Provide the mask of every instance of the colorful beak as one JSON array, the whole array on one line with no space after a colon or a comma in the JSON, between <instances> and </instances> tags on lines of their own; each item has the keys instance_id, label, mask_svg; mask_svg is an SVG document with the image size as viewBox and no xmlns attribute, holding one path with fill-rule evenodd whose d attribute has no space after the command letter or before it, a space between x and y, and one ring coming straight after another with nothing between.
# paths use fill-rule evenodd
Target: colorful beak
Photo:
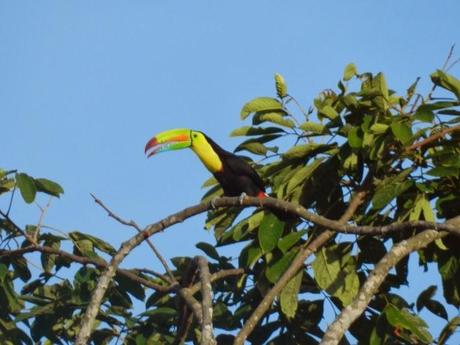
<instances>
[{"instance_id":1,"label":"colorful beak","mask_svg":"<svg viewBox=\"0 0 460 345\"><path fill-rule=\"evenodd\" d=\"M168 151L183 149L191 146L191 129L181 128L179 129L174 129L165 131L158 134L148 141L145 147L145 153L150 157L158 153Z\"/></svg>"}]
</instances>

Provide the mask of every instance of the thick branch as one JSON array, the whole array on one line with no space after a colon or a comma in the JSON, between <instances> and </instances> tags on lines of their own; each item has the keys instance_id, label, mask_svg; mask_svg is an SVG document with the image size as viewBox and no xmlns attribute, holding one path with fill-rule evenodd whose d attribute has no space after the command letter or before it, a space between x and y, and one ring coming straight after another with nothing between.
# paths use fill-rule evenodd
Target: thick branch
<instances>
[{"instance_id":1,"label":"thick branch","mask_svg":"<svg viewBox=\"0 0 460 345\"><path fill-rule=\"evenodd\" d=\"M425 247L435 240L447 234L447 233L439 232L432 230L426 230L406 240L400 242L393 246L391 250L384 256L369 275L366 281L359 291L358 294L350 304L344 308L334 322L328 326L327 330L322 339L320 345L334 345L338 344L353 322L364 312L370 301L374 296L392 268L402 259L412 252Z\"/></svg>"},{"instance_id":2,"label":"thick branch","mask_svg":"<svg viewBox=\"0 0 460 345\"><path fill-rule=\"evenodd\" d=\"M447 232L439 232L432 230L426 230L406 240L400 242L393 246L391 250L385 255L370 274L353 301L348 306L344 308L334 322L330 324L326 332L323 337L321 345L329 345L338 344L342 338L344 334L355 320L364 312L370 301L374 296L392 268L402 259L406 256L415 251L425 247L435 240L442 237L446 236ZM460 216L447 220L447 223L456 226L460 226Z\"/></svg>"},{"instance_id":3,"label":"thick branch","mask_svg":"<svg viewBox=\"0 0 460 345\"><path fill-rule=\"evenodd\" d=\"M215 345L216 341L213 333L212 316L213 312L212 301L212 290L210 278L210 274L207 260L201 256L197 256L195 259L199 267L200 273L201 288L202 302L202 315L201 334L201 338L200 345Z\"/></svg>"}]
</instances>

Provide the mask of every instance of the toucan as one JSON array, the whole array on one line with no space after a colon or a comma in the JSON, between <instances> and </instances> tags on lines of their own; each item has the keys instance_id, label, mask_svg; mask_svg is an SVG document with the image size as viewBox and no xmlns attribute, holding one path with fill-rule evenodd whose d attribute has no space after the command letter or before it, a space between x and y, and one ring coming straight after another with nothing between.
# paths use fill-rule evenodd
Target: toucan
<instances>
[{"instance_id":1,"label":"toucan","mask_svg":"<svg viewBox=\"0 0 460 345\"><path fill-rule=\"evenodd\" d=\"M213 174L221 186L226 196L242 196L246 195L261 198L266 197L265 188L263 181L253 167L251 167L245 159L223 149L204 133L199 131L183 128L178 128L161 132L148 141L145 147L145 153L150 157L161 152L187 148L191 148L209 171Z\"/></svg>"}]
</instances>

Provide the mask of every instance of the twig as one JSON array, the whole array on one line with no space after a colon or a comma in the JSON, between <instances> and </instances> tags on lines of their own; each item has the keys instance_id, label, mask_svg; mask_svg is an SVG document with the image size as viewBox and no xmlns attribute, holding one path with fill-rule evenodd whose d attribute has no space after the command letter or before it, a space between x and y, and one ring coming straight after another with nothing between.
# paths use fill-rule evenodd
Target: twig
<instances>
[{"instance_id":1,"label":"twig","mask_svg":"<svg viewBox=\"0 0 460 345\"><path fill-rule=\"evenodd\" d=\"M4 217L16 230L19 233L27 239L30 243L35 244L37 244L34 242L34 238L29 235L26 231L22 229L6 214L2 211L0 209L0 215Z\"/></svg>"},{"instance_id":2,"label":"twig","mask_svg":"<svg viewBox=\"0 0 460 345\"><path fill-rule=\"evenodd\" d=\"M172 283L170 280L170 278L166 276L165 275L150 269L144 268L140 269L136 269L137 272L142 273L146 273L154 276L170 284Z\"/></svg>"},{"instance_id":3,"label":"twig","mask_svg":"<svg viewBox=\"0 0 460 345\"><path fill-rule=\"evenodd\" d=\"M13 201L15 195L16 189L16 185L15 185L12 191L11 198L10 196L9 204L7 210L6 215L9 215L10 212L12 207Z\"/></svg>"},{"instance_id":4,"label":"twig","mask_svg":"<svg viewBox=\"0 0 460 345\"><path fill-rule=\"evenodd\" d=\"M215 345L216 341L213 333L212 318L213 311L212 304L212 289L210 279L210 274L207 260L202 256L196 256L195 259L199 267L200 273L201 288L202 302L202 311L201 336L201 340L200 345Z\"/></svg>"},{"instance_id":5,"label":"twig","mask_svg":"<svg viewBox=\"0 0 460 345\"><path fill-rule=\"evenodd\" d=\"M177 294L183 298L187 305L193 312L199 323L201 323L202 317L202 312L199 303L193 296L190 292L185 290L181 288L179 283L174 276L166 261L147 236L145 239L147 243L161 263L166 271L169 277L171 287ZM112 218L124 225L132 227L136 229L139 235L143 231L136 222L132 220L128 221L122 218L113 212L99 199L93 194L91 194L96 203L102 207L108 214Z\"/></svg>"},{"instance_id":6,"label":"twig","mask_svg":"<svg viewBox=\"0 0 460 345\"><path fill-rule=\"evenodd\" d=\"M454 50L455 48L455 44L451 44L453 45L451 46L447 57L446 58L446 59L442 67L442 70L446 70L447 66L453 55Z\"/></svg>"},{"instance_id":7,"label":"twig","mask_svg":"<svg viewBox=\"0 0 460 345\"><path fill-rule=\"evenodd\" d=\"M460 130L460 125L456 125L456 126L446 128L437 133L433 135L428 137L425 139L413 144L405 149L407 150L405 151L411 151L424 146L433 142L443 137L448 133Z\"/></svg>"},{"instance_id":8,"label":"twig","mask_svg":"<svg viewBox=\"0 0 460 345\"><path fill-rule=\"evenodd\" d=\"M52 196L50 196L47 203L43 208L38 205L38 206L40 209L40 216L33 236L34 240L34 243L38 243L40 232L45 216L51 204Z\"/></svg>"},{"instance_id":9,"label":"twig","mask_svg":"<svg viewBox=\"0 0 460 345\"><path fill-rule=\"evenodd\" d=\"M108 215L120 223L124 225L129 226L135 228L138 233L142 232L142 230L138 224L134 220L127 221L120 217L109 209L101 200L97 198L94 194L90 193L96 203L102 207L108 214ZM148 245L151 249L156 257L157 257L165 269L169 277L171 283L178 283L173 274L166 261L150 240L148 237L146 241Z\"/></svg>"},{"instance_id":10,"label":"twig","mask_svg":"<svg viewBox=\"0 0 460 345\"><path fill-rule=\"evenodd\" d=\"M211 274L210 279L211 283L218 280L225 278L229 276L236 276L241 275L245 273L245 270L242 268L237 268L233 269L221 270L215 273ZM200 284L199 282L188 288L188 289L192 295L193 295L200 290Z\"/></svg>"},{"instance_id":11,"label":"twig","mask_svg":"<svg viewBox=\"0 0 460 345\"><path fill-rule=\"evenodd\" d=\"M451 58L452 57L455 46L455 44L453 44L450 48L450 49L445 61L441 70L446 71L447 66L449 61ZM437 85L433 83L433 86L428 94L426 98L428 100L432 99L432 95L436 89L437 87Z\"/></svg>"},{"instance_id":12,"label":"twig","mask_svg":"<svg viewBox=\"0 0 460 345\"><path fill-rule=\"evenodd\" d=\"M59 256L84 265L91 264L98 268L103 269L108 268L108 263L101 258L99 259L93 259L86 257L73 254L47 246L29 245L29 246L13 250L0 250L0 263L4 257L10 259L10 258L16 256L20 256L27 253L38 252L44 253L46 254ZM126 277L143 285L161 292L168 292L172 290L172 286L157 284L138 276L130 271L123 269L117 269L116 273Z\"/></svg>"}]
</instances>

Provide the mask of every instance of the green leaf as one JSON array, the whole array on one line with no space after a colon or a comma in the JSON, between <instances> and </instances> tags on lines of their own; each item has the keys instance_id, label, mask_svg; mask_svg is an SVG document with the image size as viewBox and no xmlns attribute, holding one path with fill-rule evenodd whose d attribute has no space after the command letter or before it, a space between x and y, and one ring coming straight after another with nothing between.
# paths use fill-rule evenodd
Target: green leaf
<instances>
[{"instance_id":1,"label":"green leaf","mask_svg":"<svg viewBox=\"0 0 460 345\"><path fill-rule=\"evenodd\" d=\"M46 193L50 195L58 197L62 194L64 193L64 191L62 187L57 183L47 179L43 178L37 178L39 179L34 179L35 183L36 186L38 191Z\"/></svg>"},{"instance_id":2,"label":"green leaf","mask_svg":"<svg viewBox=\"0 0 460 345\"><path fill-rule=\"evenodd\" d=\"M341 243L341 244L331 246L327 248L322 248L317 254L312 264L315 280L321 288L330 294L340 299L345 306L349 304L357 294L359 287L359 278L357 274L356 263L356 259L349 254L352 247L349 243Z\"/></svg>"},{"instance_id":3,"label":"green leaf","mask_svg":"<svg viewBox=\"0 0 460 345\"><path fill-rule=\"evenodd\" d=\"M269 149L264 145L262 143L253 141L254 142L246 142L239 145L235 151L235 152L239 151L244 150L248 151L254 154L261 155L266 155Z\"/></svg>"},{"instance_id":4,"label":"green leaf","mask_svg":"<svg viewBox=\"0 0 460 345\"><path fill-rule=\"evenodd\" d=\"M358 127L352 127L348 133L348 142L350 146L350 147L359 149L360 148L362 147L363 141L362 132L360 128Z\"/></svg>"},{"instance_id":5,"label":"green leaf","mask_svg":"<svg viewBox=\"0 0 460 345\"><path fill-rule=\"evenodd\" d=\"M388 205L393 199L401 194L413 185L413 181L407 178L409 174L413 171L410 168L405 170L396 176L393 176L386 178L378 184L376 190L372 199L372 205L373 209L377 210L382 208Z\"/></svg>"},{"instance_id":6,"label":"green leaf","mask_svg":"<svg viewBox=\"0 0 460 345\"><path fill-rule=\"evenodd\" d=\"M204 242L200 242L195 245L195 246L202 251L211 258L215 259L215 260L219 261L220 257L217 251L214 246L208 243Z\"/></svg>"},{"instance_id":7,"label":"green leaf","mask_svg":"<svg viewBox=\"0 0 460 345\"><path fill-rule=\"evenodd\" d=\"M285 117L285 113L280 111L274 112L276 111L271 111L269 112L257 112L253 118L253 124L256 125L260 124L264 122L271 122L279 125L282 126L290 128L294 128L295 124L292 120Z\"/></svg>"},{"instance_id":8,"label":"green leaf","mask_svg":"<svg viewBox=\"0 0 460 345\"><path fill-rule=\"evenodd\" d=\"M213 176L212 176L206 180L202 185L201 188L205 188L213 186L215 186L219 183L215 177Z\"/></svg>"},{"instance_id":9,"label":"green leaf","mask_svg":"<svg viewBox=\"0 0 460 345\"><path fill-rule=\"evenodd\" d=\"M357 69L354 63L350 63L345 67L343 75L343 80L346 81L350 80L350 79L358 74Z\"/></svg>"},{"instance_id":10,"label":"green leaf","mask_svg":"<svg viewBox=\"0 0 460 345\"><path fill-rule=\"evenodd\" d=\"M325 106L318 110L318 116L321 120L322 115L323 116L331 120L332 120L336 119L339 115L335 109L329 105L325 105Z\"/></svg>"},{"instance_id":11,"label":"green leaf","mask_svg":"<svg viewBox=\"0 0 460 345\"><path fill-rule=\"evenodd\" d=\"M116 274L115 279L119 285L118 288L128 293L142 302L145 298L145 290L143 286L139 282L133 281L133 280L122 275L117 275Z\"/></svg>"},{"instance_id":12,"label":"green leaf","mask_svg":"<svg viewBox=\"0 0 460 345\"><path fill-rule=\"evenodd\" d=\"M375 123L370 127L370 131L373 133L377 134L381 134L385 133L389 126L387 124L379 123Z\"/></svg>"},{"instance_id":13,"label":"green leaf","mask_svg":"<svg viewBox=\"0 0 460 345\"><path fill-rule=\"evenodd\" d=\"M243 120L247 117L252 113L256 112L269 111L274 111L279 110L283 111L283 107L281 103L277 99L266 97L260 97L252 100L246 103L243 107L240 114L241 119Z\"/></svg>"},{"instance_id":14,"label":"green leaf","mask_svg":"<svg viewBox=\"0 0 460 345\"><path fill-rule=\"evenodd\" d=\"M443 166L438 166L426 172L429 175L439 177L447 177L449 176L458 177L460 172L460 169L455 167Z\"/></svg>"},{"instance_id":15,"label":"green leaf","mask_svg":"<svg viewBox=\"0 0 460 345\"><path fill-rule=\"evenodd\" d=\"M348 171L354 171L358 166L358 155L354 153L351 153L345 160L343 163L343 167Z\"/></svg>"},{"instance_id":16,"label":"green leaf","mask_svg":"<svg viewBox=\"0 0 460 345\"><path fill-rule=\"evenodd\" d=\"M428 344L432 343L433 339L427 328L427 324L419 317L412 314L406 309L400 309L395 306L389 303L384 309L384 313L389 323L393 326L399 328L405 329L412 333L417 339L423 343Z\"/></svg>"},{"instance_id":17,"label":"green leaf","mask_svg":"<svg viewBox=\"0 0 460 345\"><path fill-rule=\"evenodd\" d=\"M230 135L231 137L240 136L249 136L264 135L280 133L284 133L286 132L282 129L278 127L259 127L243 126L232 131Z\"/></svg>"},{"instance_id":18,"label":"green leaf","mask_svg":"<svg viewBox=\"0 0 460 345\"><path fill-rule=\"evenodd\" d=\"M276 247L279 240L282 234L284 227L284 222L280 221L274 214L270 213L266 213L260 224L258 232L258 238L261 249L264 254L272 251Z\"/></svg>"},{"instance_id":19,"label":"green leaf","mask_svg":"<svg viewBox=\"0 0 460 345\"><path fill-rule=\"evenodd\" d=\"M405 123L401 122L396 122L396 121L391 124L391 129L395 137L403 144L408 144L412 139L412 131L410 127Z\"/></svg>"},{"instance_id":20,"label":"green leaf","mask_svg":"<svg viewBox=\"0 0 460 345\"><path fill-rule=\"evenodd\" d=\"M451 75L446 73L443 71L438 69L437 71L432 74L431 73L431 78L434 84L435 84L454 93L456 97L460 100L460 80L457 79Z\"/></svg>"},{"instance_id":21,"label":"green leaf","mask_svg":"<svg viewBox=\"0 0 460 345\"><path fill-rule=\"evenodd\" d=\"M265 275L270 282L274 283L278 281L281 276L287 269L290 265L297 254L297 250L294 250L289 252L280 259L266 269Z\"/></svg>"},{"instance_id":22,"label":"green leaf","mask_svg":"<svg viewBox=\"0 0 460 345\"><path fill-rule=\"evenodd\" d=\"M389 93L387 85L386 80L383 73L378 73L375 77L373 81L373 83L377 88L379 90L385 101L388 101L389 97Z\"/></svg>"},{"instance_id":23,"label":"green leaf","mask_svg":"<svg viewBox=\"0 0 460 345\"><path fill-rule=\"evenodd\" d=\"M429 311L443 319L448 320L448 315L446 310L444 306L439 302L435 300L430 300L428 301L427 301L425 306Z\"/></svg>"},{"instance_id":24,"label":"green leaf","mask_svg":"<svg viewBox=\"0 0 460 345\"><path fill-rule=\"evenodd\" d=\"M307 230L301 230L303 231L292 232L282 238L278 241L278 247L283 253L284 254L294 245L301 239L301 237L307 233Z\"/></svg>"},{"instance_id":25,"label":"green leaf","mask_svg":"<svg viewBox=\"0 0 460 345\"><path fill-rule=\"evenodd\" d=\"M450 320L440 333L438 340L438 345L445 345L447 340L449 339L451 335L455 332L458 327L460 327L460 316L457 316Z\"/></svg>"},{"instance_id":26,"label":"green leaf","mask_svg":"<svg viewBox=\"0 0 460 345\"><path fill-rule=\"evenodd\" d=\"M164 321L176 316L177 314L177 310L173 308L167 307L160 307L158 308L149 310L140 314L140 316L154 316L160 320Z\"/></svg>"},{"instance_id":27,"label":"green leaf","mask_svg":"<svg viewBox=\"0 0 460 345\"><path fill-rule=\"evenodd\" d=\"M286 96L287 96L287 86L283 77L281 74L276 73L274 77L275 79L276 90L278 97L283 98Z\"/></svg>"},{"instance_id":28,"label":"green leaf","mask_svg":"<svg viewBox=\"0 0 460 345\"><path fill-rule=\"evenodd\" d=\"M458 308L460 305L460 283L458 277L460 274L460 259L454 256L442 256L438 261L438 269L441 275L443 284L443 293L445 298L448 303L452 304Z\"/></svg>"},{"instance_id":29,"label":"green leaf","mask_svg":"<svg viewBox=\"0 0 460 345\"><path fill-rule=\"evenodd\" d=\"M303 123L298 127L301 129L306 132L309 132L317 134L323 134L328 132L328 130L324 124L323 126L323 124L310 121L308 121Z\"/></svg>"},{"instance_id":30,"label":"green leaf","mask_svg":"<svg viewBox=\"0 0 460 345\"><path fill-rule=\"evenodd\" d=\"M437 288L435 285L432 285L420 293L417 299L416 304L417 311L419 312L426 306L426 302L432 299L436 292Z\"/></svg>"},{"instance_id":31,"label":"green leaf","mask_svg":"<svg viewBox=\"0 0 460 345\"><path fill-rule=\"evenodd\" d=\"M289 181L287 184L286 190L286 194L291 194L292 191L300 185L303 185L317 168L320 166L323 161L323 159L315 159L312 163L305 166L299 168L293 175L289 177Z\"/></svg>"},{"instance_id":32,"label":"green leaf","mask_svg":"<svg viewBox=\"0 0 460 345\"><path fill-rule=\"evenodd\" d=\"M37 190L33 178L24 173L19 173L16 175L16 179L17 187L18 187L25 202L30 204L31 203L35 200L35 198Z\"/></svg>"},{"instance_id":33,"label":"green leaf","mask_svg":"<svg viewBox=\"0 0 460 345\"><path fill-rule=\"evenodd\" d=\"M300 270L286 285L282 290L280 294L280 301L281 309L283 313L288 319L292 319L295 315L297 310L298 304L298 296L302 280L303 274L303 270Z\"/></svg>"},{"instance_id":34,"label":"green leaf","mask_svg":"<svg viewBox=\"0 0 460 345\"><path fill-rule=\"evenodd\" d=\"M83 241L90 241L94 247L110 255L114 255L116 252L115 248L108 243L96 237L83 233L75 231L69 233L69 237L75 242L76 241L80 242Z\"/></svg>"},{"instance_id":35,"label":"green leaf","mask_svg":"<svg viewBox=\"0 0 460 345\"><path fill-rule=\"evenodd\" d=\"M259 258L263 255L262 253L262 249L258 246L251 242L248 246L243 249L239 257L239 266L241 267L248 268L252 268Z\"/></svg>"},{"instance_id":36,"label":"green leaf","mask_svg":"<svg viewBox=\"0 0 460 345\"><path fill-rule=\"evenodd\" d=\"M433 120L435 115L432 109L431 108L425 105L422 105L418 107L415 114L414 113L414 118L422 122L432 123Z\"/></svg>"},{"instance_id":37,"label":"green leaf","mask_svg":"<svg viewBox=\"0 0 460 345\"><path fill-rule=\"evenodd\" d=\"M51 254L42 253L41 256L41 260L42 266L45 272L50 273L55 264L55 262L57 255ZM60 249L61 241L51 236L47 236L44 242L45 247L46 246L58 250Z\"/></svg>"},{"instance_id":38,"label":"green leaf","mask_svg":"<svg viewBox=\"0 0 460 345\"><path fill-rule=\"evenodd\" d=\"M387 251L386 250L384 243L380 240L373 237L366 236L362 237L358 240L358 245L360 249L359 256L359 261L362 262L376 264L383 258Z\"/></svg>"},{"instance_id":39,"label":"green leaf","mask_svg":"<svg viewBox=\"0 0 460 345\"><path fill-rule=\"evenodd\" d=\"M440 110L438 113L438 114L445 115L460 116L460 112L459 110L451 109L446 109L444 110Z\"/></svg>"},{"instance_id":40,"label":"green leaf","mask_svg":"<svg viewBox=\"0 0 460 345\"><path fill-rule=\"evenodd\" d=\"M319 149L319 148L327 146L328 145L315 144L311 143L313 144L297 145L292 147L286 152L281 155L285 159L291 159L302 158Z\"/></svg>"}]
</instances>

